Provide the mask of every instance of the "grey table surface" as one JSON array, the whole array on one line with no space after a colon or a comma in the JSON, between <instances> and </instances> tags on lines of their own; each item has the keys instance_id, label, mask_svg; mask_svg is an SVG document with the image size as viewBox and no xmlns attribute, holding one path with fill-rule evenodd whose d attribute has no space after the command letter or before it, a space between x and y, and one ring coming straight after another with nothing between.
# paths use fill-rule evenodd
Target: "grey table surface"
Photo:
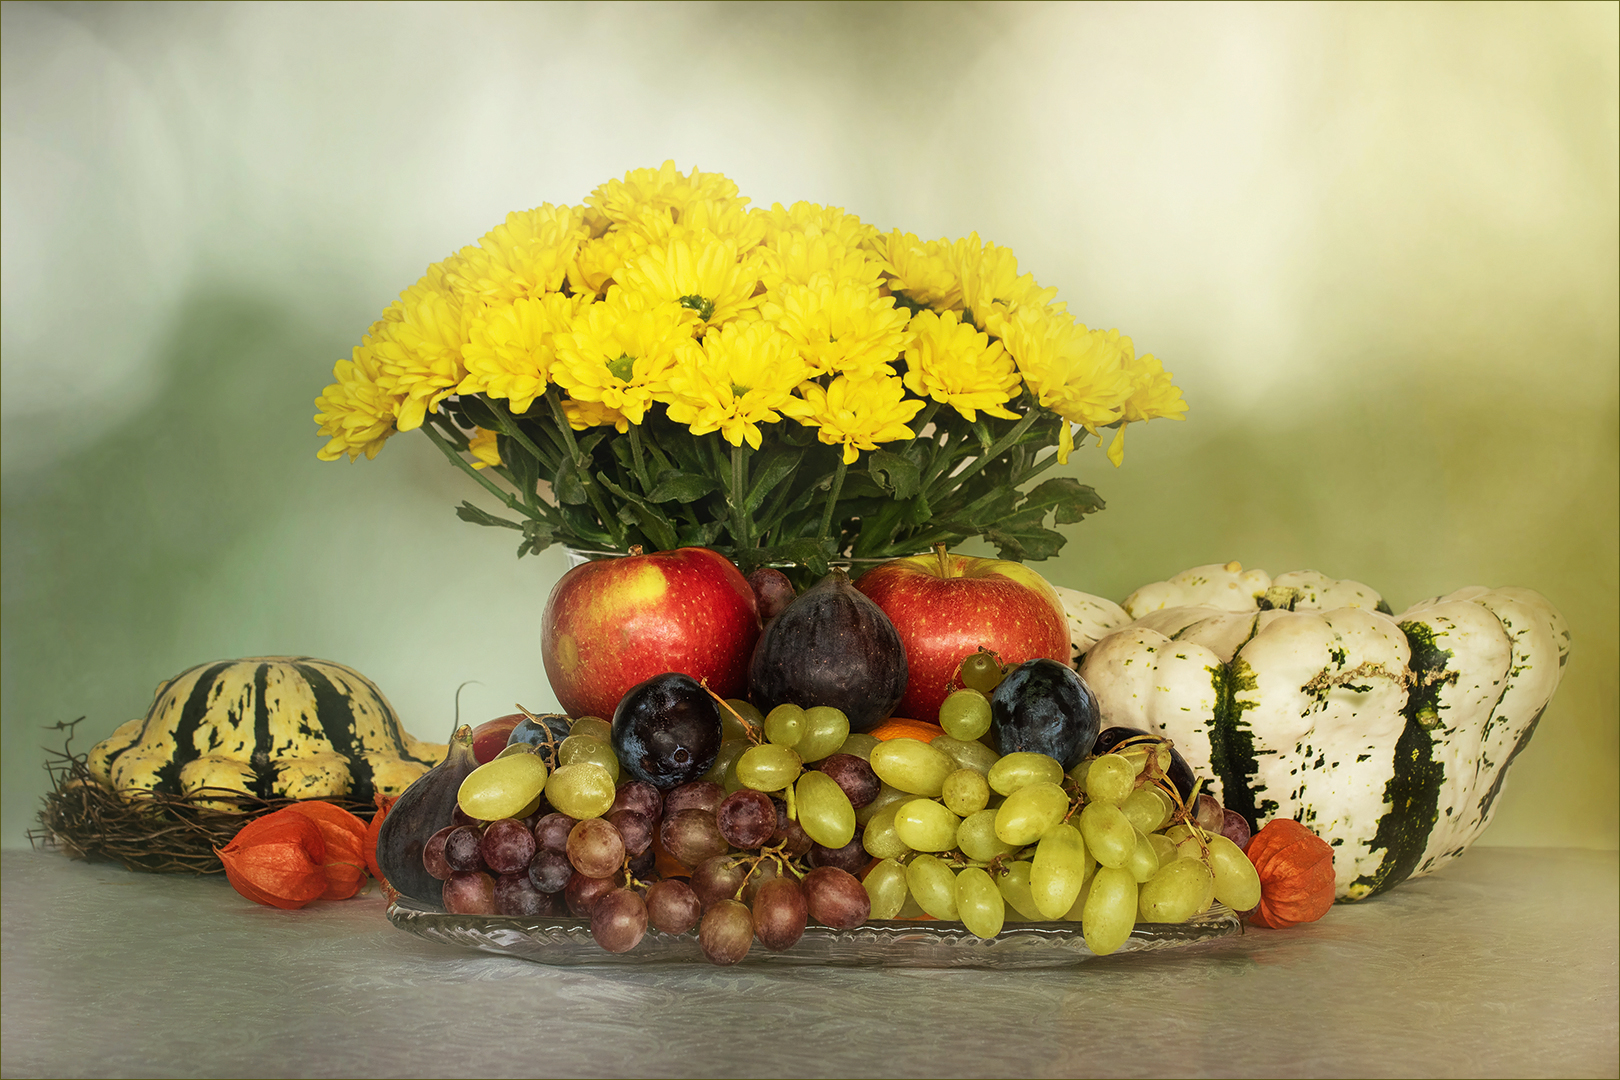
<instances>
[{"instance_id":1,"label":"grey table surface","mask_svg":"<svg viewBox=\"0 0 1620 1080\"><path fill-rule=\"evenodd\" d=\"M1257 930L1176 953L1120 955L1061 970L1015 972L807 968L745 970L695 966L558 968L426 942L389 925L377 894L288 913L251 904L221 879L146 875L27 849L3 852L3 955L0 959L0 1072L5 1076L1161 1076L1617 1076L1619 869L1616 852L1477 848L1439 873L1358 905L1339 905L1318 923L1287 931Z\"/></svg>"}]
</instances>

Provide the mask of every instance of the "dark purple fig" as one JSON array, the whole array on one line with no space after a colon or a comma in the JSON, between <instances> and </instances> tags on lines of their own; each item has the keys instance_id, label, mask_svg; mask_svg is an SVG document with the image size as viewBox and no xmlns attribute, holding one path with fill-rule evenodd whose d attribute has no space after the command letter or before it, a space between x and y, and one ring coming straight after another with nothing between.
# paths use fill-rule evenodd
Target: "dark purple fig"
<instances>
[{"instance_id":1,"label":"dark purple fig","mask_svg":"<svg viewBox=\"0 0 1620 1080\"><path fill-rule=\"evenodd\" d=\"M476 767L471 726L462 725L451 735L445 759L410 785L393 804L379 830L377 842L377 863L387 882L399 893L435 908L443 901L445 883L432 876L424 866L423 849L434 834L452 822L462 781Z\"/></svg>"},{"instance_id":2,"label":"dark purple fig","mask_svg":"<svg viewBox=\"0 0 1620 1080\"><path fill-rule=\"evenodd\" d=\"M835 570L788 605L766 628L754 650L750 670L750 693L753 702L763 714L786 702L804 707L828 706L840 709L848 717L851 733L868 732L888 717L905 692L908 668L904 648L894 626L880 608L856 589L842 570Z\"/></svg>"}]
</instances>

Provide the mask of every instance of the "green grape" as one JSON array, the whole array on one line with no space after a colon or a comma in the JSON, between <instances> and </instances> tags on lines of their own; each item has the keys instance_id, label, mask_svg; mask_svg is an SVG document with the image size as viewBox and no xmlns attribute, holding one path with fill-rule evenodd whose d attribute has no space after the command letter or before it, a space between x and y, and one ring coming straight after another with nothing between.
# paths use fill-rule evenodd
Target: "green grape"
<instances>
[{"instance_id":1,"label":"green grape","mask_svg":"<svg viewBox=\"0 0 1620 1080\"><path fill-rule=\"evenodd\" d=\"M611 809L616 793L614 781L605 768L593 762L578 762L559 767L546 784L544 793L554 809L578 820L600 817Z\"/></svg>"},{"instance_id":2,"label":"green grape","mask_svg":"<svg viewBox=\"0 0 1620 1080\"><path fill-rule=\"evenodd\" d=\"M996 836L995 829L996 811L985 809L964 818L957 830L957 848L970 859L977 862L989 862L998 856L1008 855L1018 851L1017 847L1003 842Z\"/></svg>"},{"instance_id":3,"label":"green grape","mask_svg":"<svg viewBox=\"0 0 1620 1080\"><path fill-rule=\"evenodd\" d=\"M874 919L892 919L898 916L909 897L906 868L894 858L884 858L868 871L863 881L863 885L871 902L870 917Z\"/></svg>"},{"instance_id":4,"label":"green grape","mask_svg":"<svg viewBox=\"0 0 1620 1080\"><path fill-rule=\"evenodd\" d=\"M1134 791L1136 774L1128 760L1117 754L1104 754L1094 758L1086 773L1085 791L1089 800L1118 806L1124 803Z\"/></svg>"},{"instance_id":5,"label":"green grape","mask_svg":"<svg viewBox=\"0 0 1620 1080\"><path fill-rule=\"evenodd\" d=\"M771 792L780 791L794 781L802 770L802 761L792 749L769 743L752 746L739 757L736 768L738 777L744 786L760 791Z\"/></svg>"},{"instance_id":6,"label":"green grape","mask_svg":"<svg viewBox=\"0 0 1620 1080\"><path fill-rule=\"evenodd\" d=\"M856 733L848 736L836 752L847 754L857 757L864 761L869 761L871 751L882 742L869 734L861 733Z\"/></svg>"},{"instance_id":7,"label":"green grape","mask_svg":"<svg viewBox=\"0 0 1620 1080\"><path fill-rule=\"evenodd\" d=\"M1209 868L1201 859L1181 858L1162 866L1157 874L1140 888L1139 911L1142 921L1160 923L1182 923L1208 908L1214 897L1214 878Z\"/></svg>"},{"instance_id":8,"label":"green grape","mask_svg":"<svg viewBox=\"0 0 1620 1080\"><path fill-rule=\"evenodd\" d=\"M857 824L864 827L882 810L899 802L907 801L915 796L886 784L881 784L879 794L867 805L856 810Z\"/></svg>"},{"instance_id":9,"label":"green grape","mask_svg":"<svg viewBox=\"0 0 1620 1080\"><path fill-rule=\"evenodd\" d=\"M1037 909L1045 919L1058 920L1069 910L1086 879L1089 857L1080 833L1071 825L1065 822L1052 827L1040 839L1032 860L1030 890Z\"/></svg>"},{"instance_id":10,"label":"green grape","mask_svg":"<svg viewBox=\"0 0 1620 1080\"><path fill-rule=\"evenodd\" d=\"M512 743L503 748L496 754L496 758L507 757L522 753L536 754L540 745L531 743Z\"/></svg>"},{"instance_id":11,"label":"green grape","mask_svg":"<svg viewBox=\"0 0 1620 1080\"><path fill-rule=\"evenodd\" d=\"M770 743L790 749L796 748L804 734L805 724L805 710L798 706L790 703L784 703L771 710L765 719L763 727L765 737Z\"/></svg>"},{"instance_id":12,"label":"green grape","mask_svg":"<svg viewBox=\"0 0 1620 1080\"><path fill-rule=\"evenodd\" d=\"M955 882L957 915L970 932L983 939L992 939L1000 933L1005 920L1005 902L993 879L982 868L970 867L957 873Z\"/></svg>"},{"instance_id":13,"label":"green grape","mask_svg":"<svg viewBox=\"0 0 1620 1080\"><path fill-rule=\"evenodd\" d=\"M866 824L862 836L863 849L872 857L882 859L894 859L909 854L913 849L898 837L894 826L895 815L899 808L898 804L890 803Z\"/></svg>"},{"instance_id":14,"label":"green grape","mask_svg":"<svg viewBox=\"0 0 1620 1080\"><path fill-rule=\"evenodd\" d=\"M957 815L964 817L985 809L988 803L989 787L984 776L972 769L958 769L947 776L942 787L941 796L947 808Z\"/></svg>"},{"instance_id":15,"label":"green grape","mask_svg":"<svg viewBox=\"0 0 1620 1080\"><path fill-rule=\"evenodd\" d=\"M1139 885L1145 883L1155 875L1160 867L1160 858L1149 836L1137 829L1135 846L1124 867Z\"/></svg>"},{"instance_id":16,"label":"green grape","mask_svg":"<svg viewBox=\"0 0 1620 1080\"><path fill-rule=\"evenodd\" d=\"M990 729L992 717L991 707L985 694L975 689L967 688L952 692L941 705L939 713L939 724L950 737L965 741L974 741L984 736Z\"/></svg>"},{"instance_id":17,"label":"green grape","mask_svg":"<svg viewBox=\"0 0 1620 1080\"><path fill-rule=\"evenodd\" d=\"M1214 899L1236 911L1245 911L1257 906L1261 896L1261 885L1255 868L1243 851L1225 835L1212 835L1209 841L1210 863L1214 880Z\"/></svg>"},{"instance_id":18,"label":"green grape","mask_svg":"<svg viewBox=\"0 0 1620 1080\"><path fill-rule=\"evenodd\" d=\"M537 798L547 785L547 768L539 754L530 753L497 758L477 767L464 778L458 790L458 804L467 815L479 821L494 821L514 816Z\"/></svg>"},{"instance_id":19,"label":"green grape","mask_svg":"<svg viewBox=\"0 0 1620 1080\"><path fill-rule=\"evenodd\" d=\"M991 748L979 742L956 739L947 734L936 738L929 744L935 749L940 751L952 760L956 768L972 769L986 776L999 758L998 754Z\"/></svg>"},{"instance_id":20,"label":"green grape","mask_svg":"<svg viewBox=\"0 0 1620 1080\"><path fill-rule=\"evenodd\" d=\"M1169 818L1173 810L1173 804L1169 796L1157 786L1149 784L1138 788L1121 804L1121 808L1131 823L1143 832L1149 834L1155 833Z\"/></svg>"},{"instance_id":21,"label":"green grape","mask_svg":"<svg viewBox=\"0 0 1620 1080\"><path fill-rule=\"evenodd\" d=\"M764 717L758 708L744 699L728 698L725 703L729 707L720 709L722 724L722 740L739 739L749 740L751 736L757 736L763 729Z\"/></svg>"},{"instance_id":22,"label":"green grape","mask_svg":"<svg viewBox=\"0 0 1620 1080\"><path fill-rule=\"evenodd\" d=\"M895 917L899 920L909 920L920 919L926 915L914 897L910 896L909 891L902 907Z\"/></svg>"},{"instance_id":23,"label":"green grape","mask_svg":"<svg viewBox=\"0 0 1620 1080\"><path fill-rule=\"evenodd\" d=\"M920 854L907 865L907 884L911 895L925 912L937 919L954 920L958 918L955 875L946 863L932 855Z\"/></svg>"},{"instance_id":24,"label":"green grape","mask_svg":"<svg viewBox=\"0 0 1620 1080\"><path fill-rule=\"evenodd\" d=\"M744 755L752 744L745 742L742 748L728 766L723 779L721 783L728 795L744 788L745 786L737 774L738 765Z\"/></svg>"},{"instance_id":25,"label":"green grape","mask_svg":"<svg viewBox=\"0 0 1620 1080\"><path fill-rule=\"evenodd\" d=\"M809 771L799 777L795 790L798 821L811 840L825 847L835 849L845 847L853 838L856 824L854 810L842 788L830 777L821 772Z\"/></svg>"},{"instance_id":26,"label":"green grape","mask_svg":"<svg viewBox=\"0 0 1620 1080\"><path fill-rule=\"evenodd\" d=\"M1128 939L1136 921L1138 902L1138 885L1124 869L1101 867L1095 874L1082 914L1082 935L1089 949L1096 955L1106 955L1115 951Z\"/></svg>"},{"instance_id":27,"label":"green grape","mask_svg":"<svg viewBox=\"0 0 1620 1080\"><path fill-rule=\"evenodd\" d=\"M987 697L998 686L1002 678L1001 664L994 654L982 649L967 657L961 662L960 677L964 687L976 690Z\"/></svg>"},{"instance_id":28,"label":"green grape","mask_svg":"<svg viewBox=\"0 0 1620 1080\"><path fill-rule=\"evenodd\" d=\"M1105 803L1088 803L1079 814L1079 827L1088 849L1100 865L1112 868L1123 867L1135 848L1137 831L1118 807Z\"/></svg>"},{"instance_id":29,"label":"green grape","mask_svg":"<svg viewBox=\"0 0 1620 1080\"><path fill-rule=\"evenodd\" d=\"M945 777L956 768L948 756L923 741L907 738L896 738L887 741L872 750L868 763L880 780L902 790L918 795L933 797L940 794Z\"/></svg>"},{"instance_id":30,"label":"green grape","mask_svg":"<svg viewBox=\"0 0 1620 1080\"><path fill-rule=\"evenodd\" d=\"M617 784L620 776L620 765L611 745L593 736L580 734L571 734L558 745L557 758L558 766L583 761L594 762L607 770Z\"/></svg>"},{"instance_id":31,"label":"green grape","mask_svg":"<svg viewBox=\"0 0 1620 1080\"><path fill-rule=\"evenodd\" d=\"M714 764L700 779L724 785L728 774L734 775L734 766L739 757L749 748L750 744L746 739L726 738L721 744Z\"/></svg>"},{"instance_id":32,"label":"green grape","mask_svg":"<svg viewBox=\"0 0 1620 1080\"><path fill-rule=\"evenodd\" d=\"M1091 887L1094 881L1097 868L1094 862L1092 862L1087 877L1069 910L1063 917L1063 921L1074 922L1082 922L1084 905L1089 895Z\"/></svg>"},{"instance_id":33,"label":"green grape","mask_svg":"<svg viewBox=\"0 0 1620 1080\"><path fill-rule=\"evenodd\" d=\"M573 721L569 729L570 735L586 735L611 744L611 722L598 717L588 716Z\"/></svg>"},{"instance_id":34,"label":"green grape","mask_svg":"<svg viewBox=\"0 0 1620 1080\"><path fill-rule=\"evenodd\" d=\"M915 851L930 852L948 851L954 847L960 819L940 803L927 798L914 798L897 806L893 826L899 839Z\"/></svg>"},{"instance_id":35,"label":"green grape","mask_svg":"<svg viewBox=\"0 0 1620 1080\"><path fill-rule=\"evenodd\" d=\"M803 733L795 749L806 762L818 761L838 751L849 736L849 721L844 712L836 708L825 706L816 706L805 710L805 720Z\"/></svg>"},{"instance_id":36,"label":"green grape","mask_svg":"<svg viewBox=\"0 0 1620 1080\"><path fill-rule=\"evenodd\" d=\"M1011 794L997 811L995 830L997 837L1004 842L1019 847L1034 843L1051 827L1064 819L1069 810L1069 796L1057 783L1042 782L1029 785Z\"/></svg>"},{"instance_id":37,"label":"green grape","mask_svg":"<svg viewBox=\"0 0 1620 1080\"><path fill-rule=\"evenodd\" d=\"M1010 795L1022 788L1039 783L1060 784L1064 775L1061 763L1045 754L1026 752L1015 752L1001 757L990 770L987 779L991 788L1003 795Z\"/></svg>"},{"instance_id":38,"label":"green grape","mask_svg":"<svg viewBox=\"0 0 1620 1080\"><path fill-rule=\"evenodd\" d=\"M1162 833L1152 833L1147 836L1154 849L1159 865L1163 865L1178 857L1175 843Z\"/></svg>"},{"instance_id":39,"label":"green grape","mask_svg":"<svg viewBox=\"0 0 1620 1080\"><path fill-rule=\"evenodd\" d=\"M1030 888L1031 863L1027 861L1015 861L1004 865L1002 874L996 878L997 886L1007 904L1013 908L1025 921L1038 922L1044 920L1036 906Z\"/></svg>"}]
</instances>

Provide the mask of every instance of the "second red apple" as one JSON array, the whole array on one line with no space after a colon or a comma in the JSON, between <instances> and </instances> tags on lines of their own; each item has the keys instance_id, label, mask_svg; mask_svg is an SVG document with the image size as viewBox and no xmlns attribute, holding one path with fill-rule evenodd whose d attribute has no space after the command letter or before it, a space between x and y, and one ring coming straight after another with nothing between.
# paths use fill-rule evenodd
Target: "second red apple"
<instances>
[{"instance_id":1,"label":"second red apple","mask_svg":"<svg viewBox=\"0 0 1620 1080\"><path fill-rule=\"evenodd\" d=\"M1070 663L1070 633L1062 602L1040 574L1021 563L940 553L891 560L859 577L855 586L885 612L901 637L909 667L908 689L896 709L896 715L936 723L940 706L953 688L952 680L962 659L983 647L996 653L1006 665L1041 657Z\"/></svg>"}]
</instances>

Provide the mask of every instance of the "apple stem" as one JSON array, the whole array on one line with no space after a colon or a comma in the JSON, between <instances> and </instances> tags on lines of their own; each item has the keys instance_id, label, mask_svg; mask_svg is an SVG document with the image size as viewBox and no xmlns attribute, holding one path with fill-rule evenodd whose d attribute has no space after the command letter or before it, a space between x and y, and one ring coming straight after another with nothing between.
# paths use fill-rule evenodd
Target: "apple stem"
<instances>
[{"instance_id":1,"label":"apple stem","mask_svg":"<svg viewBox=\"0 0 1620 1080\"><path fill-rule=\"evenodd\" d=\"M935 545L939 566L940 577L945 578L950 576L946 544L942 542Z\"/></svg>"}]
</instances>

